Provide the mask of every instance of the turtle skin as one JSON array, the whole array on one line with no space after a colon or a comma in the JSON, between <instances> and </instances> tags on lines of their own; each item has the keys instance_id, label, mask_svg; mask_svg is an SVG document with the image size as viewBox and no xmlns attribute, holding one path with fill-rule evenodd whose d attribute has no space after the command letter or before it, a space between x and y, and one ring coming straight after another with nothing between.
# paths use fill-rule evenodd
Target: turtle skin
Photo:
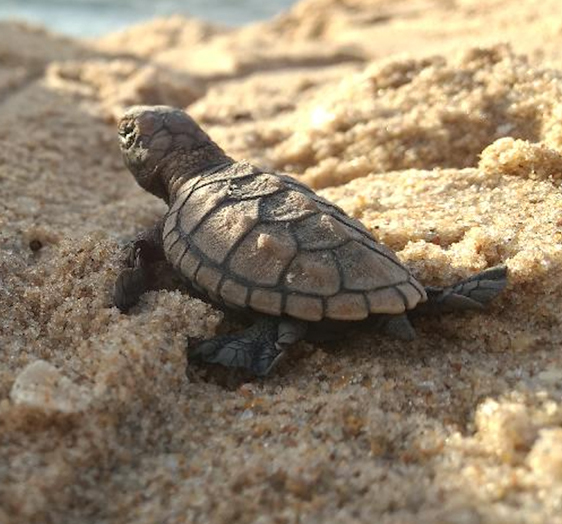
<instances>
[{"instance_id":1,"label":"turtle skin","mask_svg":"<svg viewBox=\"0 0 562 524\"><path fill-rule=\"evenodd\" d=\"M268 374L291 344L324 329L319 327L331 323L340 327L371 319L384 333L407 340L416 336L406 314L414 309L434 313L466 309L481 309L506 286L505 267L494 268L475 275L448 288L424 288L389 248L379 243L362 224L294 178L261 169L247 162L235 162L183 111L164 106L142 107L129 109L120 122L119 131L124 159L139 184L168 203L170 209L155 228L140 235L129 247L128 266L118 277L114 292L114 303L124 311L133 305L148 286L148 264L163 258L205 298L216 305L251 312L256 322L242 332L216 337L190 349L190 358L248 369L256 375Z\"/></svg>"}]
</instances>

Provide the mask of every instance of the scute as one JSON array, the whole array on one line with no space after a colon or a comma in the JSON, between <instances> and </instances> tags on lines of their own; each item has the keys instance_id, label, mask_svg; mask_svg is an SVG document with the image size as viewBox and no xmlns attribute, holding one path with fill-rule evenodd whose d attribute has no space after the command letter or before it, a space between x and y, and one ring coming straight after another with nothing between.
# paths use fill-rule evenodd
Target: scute
<instances>
[{"instance_id":1,"label":"scute","mask_svg":"<svg viewBox=\"0 0 562 524\"><path fill-rule=\"evenodd\" d=\"M281 292L262 289L257 289L252 292L250 300L250 304L252 308L260 312L273 315L281 315L282 300L282 296Z\"/></svg>"},{"instance_id":2,"label":"scute","mask_svg":"<svg viewBox=\"0 0 562 524\"><path fill-rule=\"evenodd\" d=\"M422 298L418 290L409 282L396 286L397 292L402 296L404 300L406 305L406 309L413 309Z\"/></svg>"},{"instance_id":3,"label":"scute","mask_svg":"<svg viewBox=\"0 0 562 524\"><path fill-rule=\"evenodd\" d=\"M336 219L329 215L323 214L315 214L297 223L299 224L294 228L295 236L299 244L300 248L308 250L319 250L332 249L338 247L347 242L349 234L349 229L345 226L341 225Z\"/></svg>"},{"instance_id":4,"label":"scute","mask_svg":"<svg viewBox=\"0 0 562 524\"><path fill-rule=\"evenodd\" d=\"M285 224L258 225L237 248L230 261L229 268L232 272L246 280L252 282L256 287L261 286L267 287L277 285L284 271L297 252L297 245Z\"/></svg>"},{"instance_id":5,"label":"scute","mask_svg":"<svg viewBox=\"0 0 562 524\"><path fill-rule=\"evenodd\" d=\"M230 165L211 174L205 175L205 179L212 182L223 181L232 181L245 178L252 178L253 175L260 175L263 171L246 161L241 161Z\"/></svg>"},{"instance_id":6,"label":"scute","mask_svg":"<svg viewBox=\"0 0 562 524\"><path fill-rule=\"evenodd\" d=\"M298 191L299 192L303 192L307 194L311 197L318 196L309 186L293 177L289 175L285 174L274 174L280 180L287 186Z\"/></svg>"},{"instance_id":7,"label":"scute","mask_svg":"<svg viewBox=\"0 0 562 524\"><path fill-rule=\"evenodd\" d=\"M344 246L335 250L337 256L343 271L343 284L346 289L368 291L406 281L408 277L408 272L402 265L390 260L379 252L369 248L356 241L351 241Z\"/></svg>"},{"instance_id":8,"label":"scute","mask_svg":"<svg viewBox=\"0 0 562 524\"><path fill-rule=\"evenodd\" d=\"M261 208L260 215L260 220L273 222L284 221L293 221L302 219L313 214L318 213L318 208L314 201L308 196L300 192L293 190L287 190L280 193L264 198Z\"/></svg>"},{"instance_id":9,"label":"scute","mask_svg":"<svg viewBox=\"0 0 562 524\"><path fill-rule=\"evenodd\" d=\"M231 181L230 190L230 197L243 200L256 198L271 195L280 191L283 189L284 185L281 180L274 176L266 174L262 174L251 177L248 177L240 179L235 179Z\"/></svg>"},{"instance_id":10,"label":"scute","mask_svg":"<svg viewBox=\"0 0 562 524\"><path fill-rule=\"evenodd\" d=\"M201 177L197 176L184 182L179 186L177 190L175 199L168 213L170 215L177 211L192 192L197 185L201 183Z\"/></svg>"},{"instance_id":11,"label":"scute","mask_svg":"<svg viewBox=\"0 0 562 524\"><path fill-rule=\"evenodd\" d=\"M201 221L207 214L212 212L220 203L228 197L229 181L218 181L195 190L186 200L178 217L178 226L184 234L189 234L199 225Z\"/></svg>"},{"instance_id":12,"label":"scute","mask_svg":"<svg viewBox=\"0 0 562 524\"><path fill-rule=\"evenodd\" d=\"M287 314L300 319L311 321L320 321L323 317L323 304L320 298L305 296L297 294L287 294L284 312Z\"/></svg>"},{"instance_id":13,"label":"scute","mask_svg":"<svg viewBox=\"0 0 562 524\"><path fill-rule=\"evenodd\" d=\"M169 262L175 267L179 267L179 263L182 255L184 254L187 249L187 246L183 239L180 236L178 232L174 231L167 237L164 245L165 249L166 256Z\"/></svg>"},{"instance_id":14,"label":"scute","mask_svg":"<svg viewBox=\"0 0 562 524\"><path fill-rule=\"evenodd\" d=\"M163 233L164 239L168 231L165 229L172 226L175 227L177 223L177 216L183 207L187 199L190 194L190 191L181 191L180 189L176 198L171 206L169 211L166 216L165 227ZM185 184L186 186L189 184Z\"/></svg>"},{"instance_id":15,"label":"scute","mask_svg":"<svg viewBox=\"0 0 562 524\"><path fill-rule=\"evenodd\" d=\"M306 294L311 294L325 296L333 295L339 291L340 287L340 276L337 264L331 252L327 251L321 252L303 252L298 254L291 263L285 277L285 285L291 291Z\"/></svg>"},{"instance_id":16,"label":"scute","mask_svg":"<svg viewBox=\"0 0 562 524\"><path fill-rule=\"evenodd\" d=\"M343 225L347 226L352 230L354 235L358 235L357 238L364 237L374 240L369 230L360 221L350 217L338 206L320 196L315 194L312 198L321 212L332 216Z\"/></svg>"},{"instance_id":17,"label":"scute","mask_svg":"<svg viewBox=\"0 0 562 524\"><path fill-rule=\"evenodd\" d=\"M366 235L362 235L360 242L369 248L377 252L386 258L396 263L402 267L402 264L397 256L391 249L384 245L379 243L371 236Z\"/></svg>"},{"instance_id":18,"label":"scute","mask_svg":"<svg viewBox=\"0 0 562 524\"><path fill-rule=\"evenodd\" d=\"M164 223L162 234L165 244L172 231L176 228L177 220L175 214L171 216L168 214Z\"/></svg>"},{"instance_id":19,"label":"scute","mask_svg":"<svg viewBox=\"0 0 562 524\"><path fill-rule=\"evenodd\" d=\"M410 280L411 285L415 288L418 292L421 298L419 302L425 302L427 299L427 295L425 289L419 281L412 277Z\"/></svg>"},{"instance_id":20,"label":"scute","mask_svg":"<svg viewBox=\"0 0 562 524\"><path fill-rule=\"evenodd\" d=\"M381 289L367 293L367 298L369 305L370 313L375 314L381 313L388 314L396 314L403 313L406 308L403 299L393 287L388 287L390 288Z\"/></svg>"},{"instance_id":21,"label":"scute","mask_svg":"<svg viewBox=\"0 0 562 524\"><path fill-rule=\"evenodd\" d=\"M177 231L173 229L167 233L164 237L164 249L168 256L167 257L170 263L174 264L174 259L177 258L170 255L170 251L180 240L180 235ZM171 222L174 222L170 219L167 219Z\"/></svg>"},{"instance_id":22,"label":"scute","mask_svg":"<svg viewBox=\"0 0 562 524\"><path fill-rule=\"evenodd\" d=\"M238 283L231 279L227 279L229 280L224 281L220 288L219 293L222 299L228 304L234 305L236 306L245 307L248 294L248 288Z\"/></svg>"},{"instance_id":23,"label":"scute","mask_svg":"<svg viewBox=\"0 0 562 524\"><path fill-rule=\"evenodd\" d=\"M182 274L190 279L193 279L201 263L200 259L194 256L192 252L187 249L186 248L178 261L179 267Z\"/></svg>"},{"instance_id":24,"label":"scute","mask_svg":"<svg viewBox=\"0 0 562 524\"><path fill-rule=\"evenodd\" d=\"M248 234L258 221L259 200L254 200L248 201L237 201L233 202L227 201L221 206L213 211L210 215L203 219L192 237L194 244L208 257L218 264L222 263L235 244L243 237Z\"/></svg>"},{"instance_id":25,"label":"scute","mask_svg":"<svg viewBox=\"0 0 562 524\"><path fill-rule=\"evenodd\" d=\"M339 320L361 320L367 317L370 313L365 296L361 293L341 293L332 297L327 300L327 307L326 316L332 319Z\"/></svg>"},{"instance_id":26,"label":"scute","mask_svg":"<svg viewBox=\"0 0 562 524\"><path fill-rule=\"evenodd\" d=\"M222 278L222 273L208 266L205 266L198 269L196 276L196 282L204 289L212 293L215 293Z\"/></svg>"}]
</instances>

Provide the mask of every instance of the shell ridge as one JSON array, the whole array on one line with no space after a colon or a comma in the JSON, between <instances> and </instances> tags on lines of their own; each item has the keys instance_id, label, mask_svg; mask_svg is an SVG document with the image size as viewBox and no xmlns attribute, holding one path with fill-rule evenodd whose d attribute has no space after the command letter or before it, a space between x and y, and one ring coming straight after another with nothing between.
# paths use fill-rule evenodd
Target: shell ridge
<instances>
[{"instance_id":1,"label":"shell ridge","mask_svg":"<svg viewBox=\"0 0 562 524\"><path fill-rule=\"evenodd\" d=\"M297 201L295 202L290 200L296 196L312 201L308 196L298 189L294 189L286 185L277 192L264 196L265 202L261 211L263 211L260 217L260 221L265 224L270 224L289 223L310 217L316 213L320 212L319 208L313 209L302 205L308 202ZM285 194L285 197L281 202L275 198Z\"/></svg>"},{"instance_id":2,"label":"shell ridge","mask_svg":"<svg viewBox=\"0 0 562 524\"><path fill-rule=\"evenodd\" d=\"M334 211L339 215L346 215L344 210L338 206L314 193L315 192L311 192L310 198L315 202L323 205L330 208Z\"/></svg>"},{"instance_id":3,"label":"shell ridge","mask_svg":"<svg viewBox=\"0 0 562 524\"><path fill-rule=\"evenodd\" d=\"M313 195L317 195L309 186L302 182L298 180L292 176L285 173L279 174L281 173L270 173L273 175L282 180L283 182L300 191L304 190L305 191Z\"/></svg>"},{"instance_id":4,"label":"shell ridge","mask_svg":"<svg viewBox=\"0 0 562 524\"><path fill-rule=\"evenodd\" d=\"M359 242L365 247L372 251L373 251L387 259L393 261L397 265L403 269L406 270L406 269L400 261L397 261L388 255L384 250L379 248L379 246L386 247L375 240L375 245L374 246L368 243L362 238Z\"/></svg>"},{"instance_id":5,"label":"shell ridge","mask_svg":"<svg viewBox=\"0 0 562 524\"><path fill-rule=\"evenodd\" d=\"M200 189L209 185L220 182L233 180L240 181L257 176L258 175L263 173L257 172L246 173L236 176L236 173L220 173L218 169L216 172L211 173L207 173L200 178L205 182L196 188Z\"/></svg>"},{"instance_id":6,"label":"shell ridge","mask_svg":"<svg viewBox=\"0 0 562 524\"><path fill-rule=\"evenodd\" d=\"M297 250L300 250L301 247L297 236L295 232L295 222L292 221L288 221L286 225L288 231L297 246Z\"/></svg>"},{"instance_id":7,"label":"shell ridge","mask_svg":"<svg viewBox=\"0 0 562 524\"><path fill-rule=\"evenodd\" d=\"M180 238L190 244L189 249L202 265L208 266L221 272L224 272L224 268L228 263L229 260L236 249L235 248L238 241L234 245L225 258L223 262L219 264L206 255L196 244L190 243L188 236L181 232L180 233L180 237L175 241L177 242ZM233 272L233 274L228 277L240 283L249 289L255 287L255 283ZM278 284L270 285L263 284L258 287L263 288L272 289L279 287ZM239 239L240 244L245 237L251 233L255 227L252 228ZM195 275L191 280L194 280Z\"/></svg>"},{"instance_id":8,"label":"shell ridge","mask_svg":"<svg viewBox=\"0 0 562 524\"><path fill-rule=\"evenodd\" d=\"M217 183L233 180L241 180L255 176L254 172L237 177L233 177L226 174L220 174L222 176L216 176L220 173L212 173L214 174L200 176L200 180L193 189L190 193L188 197L189 199L197 191L204 188ZM212 179L207 179L208 176Z\"/></svg>"},{"instance_id":9,"label":"shell ridge","mask_svg":"<svg viewBox=\"0 0 562 524\"><path fill-rule=\"evenodd\" d=\"M342 240L341 244L336 245L328 248L324 247L307 247L306 245L300 244L297 240L297 243L302 251L308 252L327 251L335 250L343 247L350 241L348 240Z\"/></svg>"},{"instance_id":10,"label":"shell ridge","mask_svg":"<svg viewBox=\"0 0 562 524\"><path fill-rule=\"evenodd\" d=\"M293 224L297 224L302 221L315 215L321 213L321 211L312 211L308 214L292 218L285 219L281 218L263 218L262 220L260 216L260 222L264 224L284 223Z\"/></svg>"},{"instance_id":11,"label":"shell ridge","mask_svg":"<svg viewBox=\"0 0 562 524\"><path fill-rule=\"evenodd\" d=\"M262 194L243 196L237 196L233 198L235 198L239 201L247 201L256 199L261 198L266 198L280 194L288 190L285 188L281 188L272 193Z\"/></svg>"}]
</instances>

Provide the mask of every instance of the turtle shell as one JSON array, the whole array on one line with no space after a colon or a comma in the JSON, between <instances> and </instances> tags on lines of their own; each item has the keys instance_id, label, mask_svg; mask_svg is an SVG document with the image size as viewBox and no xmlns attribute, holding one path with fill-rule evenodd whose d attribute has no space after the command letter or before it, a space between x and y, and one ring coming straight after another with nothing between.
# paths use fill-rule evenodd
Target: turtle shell
<instances>
[{"instance_id":1,"label":"turtle shell","mask_svg":"<svg viewBox=\"0 0 562 524\"><path fill-rule=\"evenodd\" d=\"M241 307L272 315L285 315L309 321L318 321L326 318L337 320L361 320L372 314L399 314L427 299L424 288L401 263L392 251L379 243L361 223L347 216L343 210L314 193L311 189L288 176L264 172L247 163L236 163L217 172L189 179L178 191L165 220L163 233L164 247L168 261L200 290L212 299L232 307Z\"/></svg>"}]
</instances>

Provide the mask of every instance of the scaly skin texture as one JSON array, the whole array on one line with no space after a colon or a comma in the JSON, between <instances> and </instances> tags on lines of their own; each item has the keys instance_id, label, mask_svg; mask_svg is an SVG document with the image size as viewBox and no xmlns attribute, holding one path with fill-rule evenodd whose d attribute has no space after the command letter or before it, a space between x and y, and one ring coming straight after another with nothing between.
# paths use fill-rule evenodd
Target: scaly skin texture
<instances>
[{"instance_id":1,"label":"scaly skin texture","mask_svg":"<svg viewBox=\"0 0 562 524\"><path fill-rule=\"evenodd\" d=\"M191 350L191 357L208 362L247 369L257 375L266 375L280 359L290 345L305 337L319 337L332 323L337 331L353 323L333 321L342 319L357 321L364 318L388 335L409 341L416 335L406 313L420 303L417 313L442 313L455 310L480 310L506 286L506 271L504 267L492 268L447 288L423 288L389 249L379 244L361 224L347 217L343 211L288 177L265 173L250 165L235 162L183 111L165 106L141 107L129 109L119 124L119 134L124 160L140 186L166 202L170 207L168 218L149 231L142 233L128 246L127 266L115 281L114 302L123 312L135 304L148 285L149 265L165 256L205 297L219 305L249 307L255 311L256 323L242 332L213 338ZM294 259L287 258L285 270L310 248L308 244L329 238L329 232L344 240L342 244L310 251L306 263L290 280L287 272L280 283L261 289L259 275L264 282L272 280L274 268L262 275L271 262L278 264L287 254L287 246L293 243ZM247 267L254 252L241 250L243 265L233 273L234 259L221 266L223 259L212 261L205 247L219 257L234 253L242 246L240 240L255 227L264 227L257 240L258 249L263 249L259 267ZM323 217L318 230L306 245L299 244L290 223L295 212ZM324 289L333 289L322 299L324 313L313 318L302 309L295 313L285 308L289 297L322 295ZM252 275L237 287L247 297L242 304L218 295L220 284L245 273ZM293 280L304 277L303 282L312 282L313 274L334 275L311 290L291 289ZM331 264L339 267L339 272L326 272L327 258L338 259L339 255L343 260ZM238 194L240 180L258 184ZM275 246L283 248L284 255L267 255ZM279 298L280 302L263 302L264 294ZM223 211L220 222L211 222L219 207ZM288 210L283 199L293 198ZM303 231L305 227L301 222L293 225ZM277 202L273 195L285 195ZM261 301L252 298L261 292ZM335 303L340 307L329 309Z\"/></svg>"},{"instance_id":2,"label":"scaly skin texture","mask_svg":"<svg viewBox=\"0 0 562 524\"><path fill-rule=\"evenodd\" d=\"M183 111L165 106L135 106L122 117L118 128L121 149L126 164L141 187L170 204L178 188L191 177L217 166L230 164L235 161L226 155L222 149L187 115Z\"/></svg>"}]
</instances>

